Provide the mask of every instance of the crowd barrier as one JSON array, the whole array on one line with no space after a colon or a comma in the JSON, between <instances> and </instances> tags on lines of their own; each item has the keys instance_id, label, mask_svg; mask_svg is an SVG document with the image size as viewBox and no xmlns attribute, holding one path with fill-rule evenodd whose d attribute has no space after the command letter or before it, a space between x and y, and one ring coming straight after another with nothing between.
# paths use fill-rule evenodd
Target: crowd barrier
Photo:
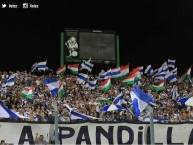
<instances>
[{"instance_id":1,"label":"crowd barrier","mask_svg":"<svg viewBox=\"0 0 193 145\"><path fill-rule=\"evenodd\" d=\"M73 145L79 144L84 145L90 144L95 145L125 145L123 144L132 145L145 145L150 144L150 123L116 122L97 122L87 121L85 122L78 122L58 124L59 130L58 128L58 133L60 144ZM12 144L34 144L34 141L36 133L44 135L47 142L54 141L54 124L42 123L31 123L27 122L23 123L15 122L0 122L0 140L4 139L7 143ZM166 123L168 124L162 123L154 123L155 141L155 145L172 145L176 144L181 145L186 145L193 144L193 123Z\"/></svg>"}]
</instances>

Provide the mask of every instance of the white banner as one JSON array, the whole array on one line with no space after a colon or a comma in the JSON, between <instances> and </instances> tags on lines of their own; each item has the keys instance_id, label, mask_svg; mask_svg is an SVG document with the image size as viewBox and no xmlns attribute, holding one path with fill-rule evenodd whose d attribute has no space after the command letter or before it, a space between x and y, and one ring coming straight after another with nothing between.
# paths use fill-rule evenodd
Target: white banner
<instances>
[{"instance_id":1,"label":"white banner","mask_svg":"<svg viewBox=\"0 0 193 145\"><path fill-rule=\"evenodd\" d=\"M110 145L108 144L117 145L121 145L125 144L130 145L139 145L137 144L145 145L150 144L150 131L149 124L144 124L122 123L86 123L64 124L59 124L59 132L60 144L73 145L79 144L84 145L90 144L95 145ZM44 135L47 142L54 140L54 124L47 124L25 123L14 123L0 122L0 140L4 140L8 143L17 144L34 144L34 141L36 133ZM178 144L184 145L193 144L193 125L188 123L186 124L154 124L155 139L155 143L161 145L171 145Z\"/></svg>"}]
</instances>

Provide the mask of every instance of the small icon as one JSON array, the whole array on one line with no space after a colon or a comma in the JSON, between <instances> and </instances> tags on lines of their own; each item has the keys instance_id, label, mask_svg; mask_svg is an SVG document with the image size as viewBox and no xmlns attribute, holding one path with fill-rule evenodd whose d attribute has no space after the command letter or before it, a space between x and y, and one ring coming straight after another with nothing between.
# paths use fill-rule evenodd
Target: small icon
<instances>
[{"instance_id":1,"label":"small icon","mask_svg":"<svg viewBox=\"0 0 193 145\"><path fill-rule=\"evenodd\" d=\"M28 3L23 3L23 8L27 9L28 7Z\"/></svg>"},{"instance_id":2,"label":"small icon","mask_svg":"<svg viewBox=\"0 0 193 145\"><path fill-rule=\"evenodd\" d=\"M2 4L2 8L5 8L6 6L6 4Z\"/></svg>"}]
</instances>

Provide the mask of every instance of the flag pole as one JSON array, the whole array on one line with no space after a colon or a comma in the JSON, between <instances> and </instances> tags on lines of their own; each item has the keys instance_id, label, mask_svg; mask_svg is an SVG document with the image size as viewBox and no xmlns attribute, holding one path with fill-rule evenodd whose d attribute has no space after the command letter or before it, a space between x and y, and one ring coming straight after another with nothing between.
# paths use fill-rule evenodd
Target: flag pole
<instances>
[{"instance_id":1,"label":"flag pole","mask_svg":"<svg viewBox=\"0 0 193 145\"><path fill-rule=\"evenodd\" d=\"M58 145L59 144L58 135L58 111L57 104L55 103L53 104L55 115L54 123L55 125L55 145Z\"/></svg>"},{"instance_id":2,"label":"flag pole","mask_svg":"<svg viewBox=\"0 0 193 145\"><path fill-rule=\"evenodd\" d=\"M154 132L154 128L153 115L153 108L149 106L148 109L148 110L150 114L150 133L151 145L155 145L155 139Z\"/></svg>"}]
</instances>

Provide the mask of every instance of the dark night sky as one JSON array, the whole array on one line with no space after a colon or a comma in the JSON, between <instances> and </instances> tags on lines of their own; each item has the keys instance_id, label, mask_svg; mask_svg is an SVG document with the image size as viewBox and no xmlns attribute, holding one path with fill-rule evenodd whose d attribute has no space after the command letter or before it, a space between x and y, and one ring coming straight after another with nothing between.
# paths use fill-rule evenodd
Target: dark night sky
<instances>
[{"instance_id":1,"label":"dark night sky","mask_svg":"<svg viewBox=\"0 0 193 145\"><path fill-rule=\"evenodd\" d=\"M139 1L132 1L120 0L115 2L111 1L91 1L79 0L75 1L71 0L66 0L61 3L57 3L53 1L38 2L38 0L30 3L39 4L40 8L38 9L22 9L22 3L11 1L5 1L5 3L11 2L10 3L19 5L17 9L0 9L0 14L1 18L0 25L0 40L1 44L0 63L0 70L30 70L31 65L35 62L47 60L49 67L56 69L60 63L59 55L60 45L60 32L64 30L64 28L80 28L93 29L116 30L120 38L121 65L122 64L130 63L131 67L139 65L147 66L148 64L152 64L153 68L159 67L163 62L169 58L177 61L178 70L183 72L192 64L193 56L193 1Z\"/></svg>"}]
</instances>

